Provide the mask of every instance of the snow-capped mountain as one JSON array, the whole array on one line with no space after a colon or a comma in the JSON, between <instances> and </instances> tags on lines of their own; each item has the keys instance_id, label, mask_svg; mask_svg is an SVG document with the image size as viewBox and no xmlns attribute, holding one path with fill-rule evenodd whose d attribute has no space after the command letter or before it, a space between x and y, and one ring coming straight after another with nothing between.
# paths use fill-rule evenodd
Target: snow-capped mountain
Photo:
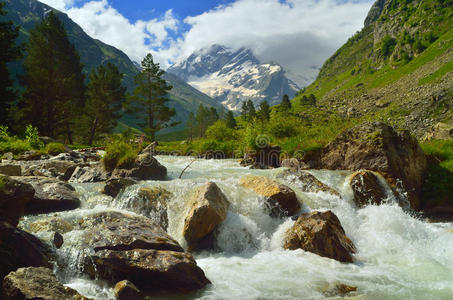
<instances>
[{"instance_id":1,"label":"snow-capped mountain","mask_svg":"<svg viewBox=\"0 0 453 300\"><path fill-rule=\"evenodd\" d=\"M271 106L280 103L283 95L287 94L292 98L299 89L297 85L286 77L285 72L281 66L275 63L261 63L253 54L249 49L243 48L236 51L220 45L214 45L208 48L200 50L195 52L185 60L178 63L170 67L167 71L176 75L184 80L194 87L220 102L226 107L231 110L240 110L242 102L246 100L251 99L257 107L265 99Z\"/></svg>"}]
</instances>

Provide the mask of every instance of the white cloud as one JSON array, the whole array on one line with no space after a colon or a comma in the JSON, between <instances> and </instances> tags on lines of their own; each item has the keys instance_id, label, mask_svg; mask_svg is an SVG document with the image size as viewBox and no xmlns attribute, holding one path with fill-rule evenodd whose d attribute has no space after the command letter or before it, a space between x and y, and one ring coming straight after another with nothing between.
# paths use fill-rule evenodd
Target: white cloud
<instances>
[{"instance_id":1,"label":"white cloud","mask_svg":"<svg viewBox=\"0 0 453 300\"><path fill-rule=\"evenodd\" d=\"M139 61L150 51L163 66L188 56L195 50L215 44L222 44L233 48L250 47L262 61L275 61L287 68L299 84L304 84L316 75L316 70L324 61L356 31L360 29L373 0L289 0L285 1L273 0L238 0L229 5L223 5L197 16L187 17L184 21L191 28L178 39L169 38L169 31L178 31L180 23L170 9L159 19L139 21L132 23L111 6L107 0L94 0L79 7L72 6L76 0L41 0L54 7L61 8L90 35L116 47L124 51L133 59Z\"/></svg>"}]
</instances>

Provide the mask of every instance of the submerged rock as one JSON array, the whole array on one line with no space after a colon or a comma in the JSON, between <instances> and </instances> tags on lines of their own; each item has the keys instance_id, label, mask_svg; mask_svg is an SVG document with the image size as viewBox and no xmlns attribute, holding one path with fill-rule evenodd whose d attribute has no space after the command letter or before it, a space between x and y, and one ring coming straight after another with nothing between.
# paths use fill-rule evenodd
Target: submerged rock
<instances>
[{"instance_id":1,"label":"submerged rock","mask_svg":"<svg viewBox=\"0 0 453 300\"><path fill-rule=\"evenodd\" d=\"M167 203L170 199L172 195L170 192L161 187L154 187L150 188L146 187L141 187L137 194L137 198L129 204L133 206L131 210L137 211L144 214L148 216L160 225L163 229L167 230L168 226L168 220Z\"/></svg>"},{"instance_id":2,"label":"submerged rock","mask_svg":"<svg viewBox=\"0 0 453 300\"><path fill-rule=\"evenodd\" d=\"M110 196L114 198L119 194L121 190L123 190L128 186L133 185L137 183L136 181L130 178L112 178L107 181L105 187L104 185L103 193Z\"/></svg>"},{"instance_id":3,"label":"submerged rock","mask_svg":"<svg viewBox=\"0 0 453 300\"><path fill-rule=\"evenodd\" d=\"M95 214L82 218L79 222L80 229L84 231L79 244L80 249L93 249L93 251L85 255L84 262L84 271L91 276L107 280L113 283L126 279L132 281L143 291L156 292L165 290L186 292L202 288L210 282L198 266L190 253L185 253L182 247L173 239L158 225L148 218L141 216L111 211Z\"/></svg>"},{"instance_id":4,"label":"submerged rock","mask_svg":"<svg viewBox=\"0 0 453 300\"><path fill-rule=\"evenodd\" d=\"M380 183L377 175L370 171L359 171L350 176L350 185L352 189L354 197L354 201L358 207L362 207L371 204L379 205L387 198L387 194L384 188Z\"/></svg>"},{"instance_id":5,"label":"submerged rock","mask_svg":"<svg viewBox=\"0 0 453 300\"><path fill-rule=\"evenodd\" d=\"M119 300L138 300L143 299L141 292L133 283L127 280L124 280L117 283L114 288L114 294L116 299Z\"/></svg>"},{"instance_id":6,"label":"submerged rock","mask_svg":"<svg viewBox=\"0 0 453 300\"><path fill-rule=\"evenodd\" d=\"M10 224L15 227L18 223L19 219L23 216L26 203L32 200L35 193L34 188L30 184L19 181L7 176L0 175L0 221L4 221Z\"/></svg>"},{"instance_id":7,"label":"submerged rock","mask_svg":"<svg viewBox=\"0 0 453 300\"><path fill-rule=\"evenodd\" d=\"M324 257L328 257L343 262L353 262L352 254L356 251L353 243L346 235L337 216L330 211L324 212L315 212L303 214L299 217L295 224L286 232L284 243L284 248L289 250L302 249L319 255Z\"/></svg>"},{"instance_id":8,"label":"submerged rock","mask_svg":"<svg viewBox=\"0 0 453 300\"><path fill-rule=\"evenodd\" d=\"M187 242L190 249L199 249L204 246L200 244L201 240L208 236L215 228L225 220L228 210L230 204L226 197L217 185L213 182L209 182L195 190L189 202L190 209L185 218L184 224L183 235Z\"/></svg>"},{"instance_id":9,"label":"submerged rock","mask_svg":"<svg viewBox=\"0 0 453 300\"><path fill-rule=\"evenodd\" d=\"M294 191L287 186L263 176L254 176L250 175L242 178L239 183L245 187L252 190L257 194L266 198L266 203L270 210L272 216L292 216L298 213L300 209L300 205Z\"/></svg>"},{"instance_id":10,"label":"submerged rock","mask_svg":"<svg viewBox=\"0 0 453 300\"><path fill-rule=\"evenodd\" d=\"M367 122L343 132L324 148L318 151L318 157L316 167L334 170L361 170L365 169L381 173L388 180L392 187L396 187L400 183L407 195L412 208L416 209L420 209L420 195L422 186L428 165L426 156L420 147L417 141L408 131L396 132L391 127L384 123L378 122Z\"/></svg>"},{"instance_id":11,"label":"submerged rock","mask_svg":"<svg viewBox=\"0 0 453 300\"><path fill-rule=\"evenodd\" d=\"M27 267L32 266L37 267L41 266L45 267L49 267L52 254L51 250L36 237L19 229L17 229L6 223L0 222L0 279L7 275L9 273L21 267Z\"/></svg>"},{"instance_id":12,"label":"submerged rock","mask_svg":"<svg viewBox=\"0 0 453 300\"><path fill-rule=\"evenodd\" d=\"M337 191L321 182L316 177L311 174L307 172L301 172L297 175L300 183L299 185L301 189L303 192L312 193L324 192L329 193L333 195L340 196L340 195Z\"/></svg>"},{"instance_id":13,"label":"submerged rock","mask_svg":"<svg viewBox=\"0 0 453 300\"><path fill-rule=\"evenodd\" d=\"M49 217L41 219L38 220L33 222L28 225L28 230L35 233L40 232L57 232L63 234L69 232L73 230L73 227L71 223L62 218L57 216L52 216L54 217Z\"/></svg>"},{"instance_id":14,"label":"submerged rock","mask_svg":"<svg viewBox=\"0 0 453 300\"><path fill-rule=\"evenodd\" d=\"M59 282L51 269L42 267L30 267L26 268L21 268L5 277L3 281L3 287L5 298L5 300L35 300L39 299L50 300L89 300L73 289L65 286Z\"/></svg>"},{"instance_id":15,"label":"submerged rock","mask_svg":"<svg viewBox=\"0 0 453 300\"><path fill-rule=\"evenodd\" d=\"M27 203L25 207L25 212L29 214L45 213L77 209L80 205L80 201L74 189L71 185L53 178L33 176L34 177L12 177L15 179L22 182L31 184L35 190L34 197L29 201Z\"/></svg>"}]
</instances>

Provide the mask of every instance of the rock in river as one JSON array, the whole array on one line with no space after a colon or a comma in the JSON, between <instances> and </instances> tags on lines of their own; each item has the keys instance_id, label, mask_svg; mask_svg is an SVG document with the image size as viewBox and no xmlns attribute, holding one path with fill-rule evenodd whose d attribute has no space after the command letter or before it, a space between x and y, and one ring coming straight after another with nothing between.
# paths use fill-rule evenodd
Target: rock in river
<instances>
[{"instance_id":1,"label":"rock in river","mask_svg":"<svg viewBox=\"0 0 453 300\"><path fill-rule=\"evenodd\" d=\"M33 199L35 192L34 188L30 184L22 182L15 180L8 176L0 175L0 221L4 221L7 222L13 226L17 226L19 219L23 216L26 203Z\"/></svg>"},{"instance_id":2,"label":"rock in river","mask_svg":"<svg viewBox=\"0 0 453 300\"><path fill-rule=\"evenodd\" d=\"M324 257L328 257L343 262L353 262L352 254L355 253L355 247L351 240L347 237L343 228L337 216L330 211L325 212L315 212L302 214L295 223L286 233L284 244L284 248L292 250L301 249L317 254Z\"/></svg>"}]
</instances>

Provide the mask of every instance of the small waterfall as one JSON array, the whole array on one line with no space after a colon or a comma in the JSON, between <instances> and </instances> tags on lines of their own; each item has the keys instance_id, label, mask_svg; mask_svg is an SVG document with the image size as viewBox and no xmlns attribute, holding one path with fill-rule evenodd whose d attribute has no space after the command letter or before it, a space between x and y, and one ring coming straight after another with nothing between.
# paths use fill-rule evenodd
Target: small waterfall
<instances>
[{"instance_id":1,"label":"small waterfall","mask_svg":"<svg viewBox=\"0 0 453 300\"><path fill-rule=\"evenodd\" d=\"M195 258L213 284L196 295L201 299L322 299L331 297L328 291L340 283L355 286L359 289L355 295L362 299L448 299L453 293L453 236L451 223L428 223L413 216L404 206L404 200L397 199L384 179L379 176L380 183L384 188L388 197L382 205L368 205L359 209L354 203L352 190L349 183L352 172L344 171L308 170L308 172L334 191L304 192L298 178L282 169L266 170L252 170L240 167L236 160L198 160L189 167L180 180L178 176L192 158L162 156L157 159L168 168L169 181L144 181L128 187L114 199L101 194L102 184L73 184L82 197L83 207L74 211L57 214L73 223L85 215L106 210L128 211L149 217L162 224L164 210L166 215L168 233L181 244L185 244L182 234L184 219L188 209L187 203L193 190L199 186L211 181L215 182L227 197L231 204L226 219L215 231L216 245L215 250L196 253ZM291 187L296 193L304 211L322 211L331 210L337 215L347 234L356 246L355 263L345 264L301 250L289 251L282 248L285 233L295 222L289 218L271 218L262 198L239 184L241 178L247 175L267 176ZM75 225L75 230L65 233L63 247L57 251L59 258L57 274L62 280L88 297L99 299L113 299L112 288L103 282L89 280L83 274L82 258L88 249L79 249L75 246L81 234ZM160 206L150 207L141 194L144 189L152 192L155 201L165 196L166 209ZM22 221L28 224L33 219Z\"/></svg>"}]
</instances>

